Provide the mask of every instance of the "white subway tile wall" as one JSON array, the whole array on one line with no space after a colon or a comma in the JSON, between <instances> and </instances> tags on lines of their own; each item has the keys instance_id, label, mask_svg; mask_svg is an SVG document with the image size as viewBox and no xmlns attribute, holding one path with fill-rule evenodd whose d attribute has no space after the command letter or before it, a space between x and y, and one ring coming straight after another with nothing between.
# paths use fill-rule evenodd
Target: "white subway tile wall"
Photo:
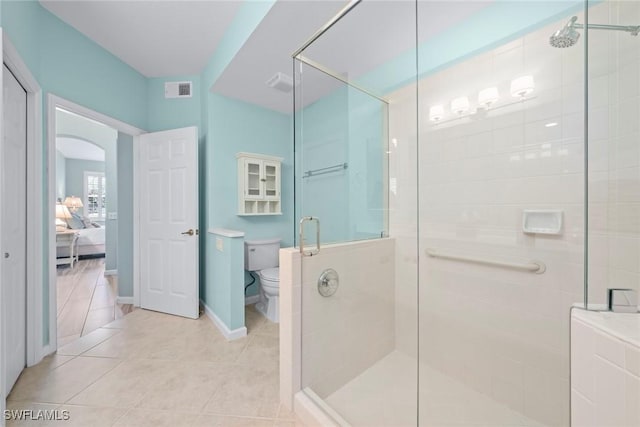
<instances>
[{"instance_id":1,"label":"white subway tile wall","mask_svg":"<svg viewBox=\"0 0 640 427\"><path fill-rule=\"evenodd\" d=\"M573 309L571 321L571 364L572 427L600 426L615 427L640 426L640 373L638 366L640 359L640 322L637 315L586 312L579 309Z\"/></svg>"},{"instance_id":2,"label":"white subway tile wall","mask_svg":"<svg viewBox=\"0 0 640 427\"><path fill-rule=\"evenodd\" d=\"M393 350L395 345L395 333L394 317L396 308L394 294L395 262L395 239L380 239L352 243L324 246L319 254L303 258L301 269L302 278L301 295L302 313L301 326L302 342L301 365L301 386L311 388L319 397L324 398L370 367ZM322 272L329 267L336 270L339 275L339 288L333 296L325 297L318 292L317 283Z\"/></svg>"}]
</instances>

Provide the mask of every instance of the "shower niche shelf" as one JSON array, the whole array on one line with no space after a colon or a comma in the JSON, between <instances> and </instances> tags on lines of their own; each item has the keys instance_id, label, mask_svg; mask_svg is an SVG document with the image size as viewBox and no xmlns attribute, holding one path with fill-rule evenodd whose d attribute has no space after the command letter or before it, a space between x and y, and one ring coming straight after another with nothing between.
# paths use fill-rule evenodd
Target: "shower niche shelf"
<instances>
[{"instance_id":1,"label":"shower niche shelf","mask_svg":"<svg viewBox=\"0 0 640 427\"><path fill-rule=\"evenodd\" d=\"M236 154L238 175L238 216L261 215L281 215L281 164L282 158L259 154L241 152Z\"/></svg>"},{"instance_id":2,"label":"shower niche shelf","mask_svg":"<svg viewBox=\"0 0 640 427\"><path fill-rule=\"evenodd\" d=\"M529 234L536 234L557 235L561 234L563 219L563 210L523 210L523 232Z\"/></svg>"}]
</instances>

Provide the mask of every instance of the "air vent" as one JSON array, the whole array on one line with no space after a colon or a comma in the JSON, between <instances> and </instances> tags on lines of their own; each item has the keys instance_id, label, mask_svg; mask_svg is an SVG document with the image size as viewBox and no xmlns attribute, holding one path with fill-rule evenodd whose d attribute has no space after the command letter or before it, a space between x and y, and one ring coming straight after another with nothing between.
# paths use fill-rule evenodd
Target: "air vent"
<instances>
[{"instance_id":1,"label":"air vent","mask_svg":"<svg viewBox=\"0 0 640 427\"><path fill-rule=\"evenodd\" d=\"M269 79L266 83L268 86L280 91L287 93L291 92L293 88L293 82L291 77L281 72L277 72L273 77Z\"/></svg>"},{"instance_id":2,"label":"air vent","mask_svg":"<svg viewBox=\"0 0 640 427\"><path fill-rule=\"evenodd\" d=\"M192 82L165 82L165 98L188 98L192 97Z\"/></svg>"}]
</instances>

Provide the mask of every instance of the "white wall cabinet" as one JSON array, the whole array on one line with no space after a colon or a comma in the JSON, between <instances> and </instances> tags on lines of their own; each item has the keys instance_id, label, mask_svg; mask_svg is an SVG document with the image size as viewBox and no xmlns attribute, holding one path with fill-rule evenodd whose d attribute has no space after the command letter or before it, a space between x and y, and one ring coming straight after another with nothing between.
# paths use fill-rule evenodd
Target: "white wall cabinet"
<instances>
[{"instance_id":1,"label":"white wall cabinet","mask_svg":"<svg viewBox=\"0 0 640 427\"><path fill-rule=\"evenodd\" d=\"M281 166L282 158L257 154L240 152L236 155L238 167L238 215L281 215Z\"/></svg>"}]
</instances>

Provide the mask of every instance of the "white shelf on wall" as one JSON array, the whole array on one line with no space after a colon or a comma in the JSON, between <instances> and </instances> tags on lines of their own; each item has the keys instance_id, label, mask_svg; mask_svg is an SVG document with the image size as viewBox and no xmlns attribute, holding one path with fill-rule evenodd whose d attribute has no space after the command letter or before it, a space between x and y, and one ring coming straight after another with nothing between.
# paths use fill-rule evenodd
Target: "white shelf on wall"
<instances>
[{"instance_id":1,"label":"white shelf on wall","mask_svg":"<svg viewBox=\"0 0 640 427\"><path fill-rule=\"evenodd\" d=\"M237 153L238 177L238 216L282 215L281 198L281 164L282 158L252 153Z\"/></svg>"}]
</instances>

